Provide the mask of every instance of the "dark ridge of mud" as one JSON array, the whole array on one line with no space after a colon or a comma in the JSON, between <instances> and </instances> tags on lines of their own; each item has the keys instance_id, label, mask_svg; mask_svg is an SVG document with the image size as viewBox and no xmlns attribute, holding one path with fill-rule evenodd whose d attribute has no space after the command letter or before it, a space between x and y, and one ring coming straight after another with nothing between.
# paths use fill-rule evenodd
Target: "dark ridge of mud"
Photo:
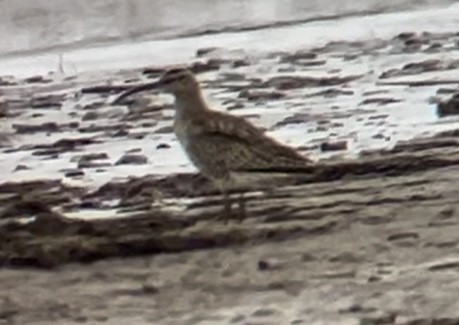
<instances>
[{"instance_id":1,"label":"dark ridge of mud","mask_svg":"<svg viewBox=\"0 0 459 325\"><path fill-rule=\"evenodd\" d=\"M116 183L109 183L89 194L63 185L58 181L43 181L1 184L0 191L5 205L0 214L0 264L4 267L18 266L53 267L70 262L90 262L110 257L122 257L149 254L167 253L214 248L258 242L281 241L333 231L346 225L345 219L338 218L358 209L362 204L368 206L414 202L421 204L442 199L442 195L425 193L414 194L409 191L401 196L372 198L363 193L382 190L387 179L412 178L431 170L459 165L459 152L456 139L431 138L416 142L401 144L390 152L373 153L372 157L350 161L321 162L311 167L308 174L292 175L276 184L276 190L266 193L246 192L247 215L238 214L226 219L220 214L222 202L218 193L209 182L200 175L180 174L158 179L152 176ZM120 199L119 211L132 211L121 217L105 220L76 220L66 218L56 210L72 209L73 201L79 200L88 207L97 208L102 206L101 201ZM192 197L203 197L181 212L172 213L158 207L151 207L151 203L166 198ZM366 182L368 187L354 192L350 190L330 191L338 181L341 188L357 182ZM362 199L363 203L340 199L329 201L329 196L349 194L353 193ZM325 202L310 204L307 198L314 192ZM18 217L26 221L18 222ZM442 146L439 140L445 141Z\"/></svg>"}]
</instances>

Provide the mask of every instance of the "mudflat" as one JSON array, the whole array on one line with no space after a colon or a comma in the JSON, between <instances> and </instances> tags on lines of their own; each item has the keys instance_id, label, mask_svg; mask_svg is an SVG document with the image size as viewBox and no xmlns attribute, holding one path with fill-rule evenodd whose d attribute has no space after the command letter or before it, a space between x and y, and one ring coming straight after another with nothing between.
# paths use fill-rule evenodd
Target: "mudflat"
<instances>
[{"instance_id":1,"label":"mudflat","mask_svg":"<svg viewBox=\"0 0 459 325\"><path fill-rule=\"evenodd\" d=\"M111 107L110 99L124 89L159 75L167 66L154 66L104 75L36 76L25 79L1 77L0 113L7 128L1 138L0 165L3 171L0 188L0 324L362 324L447 325L459 323L458 195L459 157L457 124L459 80L454 77L459 66L456 57L459 37L456 31L443 34L407 31L391 38L360 42L333 42L320 48L271 53L256 58L245 53L212 48L201 49L189 66L200 78L213 101L235 114L249 118L277 138L294 146L317 161L310 171L278 181L274 191L259 187L244 189L248 213L228 221L219 220L221 197L208 181L192 171L171 132L171 103L165 97L140 98L122 107Z\"/></svg>"}]
</instances>

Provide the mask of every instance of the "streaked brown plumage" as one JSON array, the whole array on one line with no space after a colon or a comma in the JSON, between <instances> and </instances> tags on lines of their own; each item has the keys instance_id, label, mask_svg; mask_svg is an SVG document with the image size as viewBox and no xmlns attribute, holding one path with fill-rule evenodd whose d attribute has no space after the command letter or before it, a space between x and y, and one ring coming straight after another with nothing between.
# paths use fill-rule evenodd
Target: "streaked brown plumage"
<instances>
[{"instance_id":1,"label":"streaked brown plumage","mask_svg":"<svg viewBox=\"0 0 459 325\"><path fill-rule=\"evenodd\" d=\"M117 102L133 93L158 88L174 95L176 112L174 120L174 131L187 155L196 167L206 176L213 180L222 191L225 197L225 210L231 209L227 190L233 182L237 174L244 173L286 173L300 171L311 163L309 159L299 154L292 148L282 144L266 135L259 129L243 118L210 109L203 98L199 84L192 72L186 69L173 69L164 73L157 82L144 85L134 88L121 95L115 102Z\"/></svg>"}]
</instances>

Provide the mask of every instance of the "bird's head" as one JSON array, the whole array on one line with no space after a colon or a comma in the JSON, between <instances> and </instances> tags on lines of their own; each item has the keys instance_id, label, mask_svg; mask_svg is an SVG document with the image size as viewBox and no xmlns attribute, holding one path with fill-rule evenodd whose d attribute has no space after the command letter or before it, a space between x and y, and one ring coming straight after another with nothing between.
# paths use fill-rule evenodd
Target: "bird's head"
<instances>
[{"instance_id":1,"label":"bird's head","mask_svg":"<svg viewBox=\"0 0 459 325\"><path fill-rule=\"evenodd\" d=\"M115 99L114 104L118 103L123 99L135 93L156 90L161 90L168 93L178 96L192 92L195 92L199 90L199 85L193 73L189 70L185 68L175 68L169 70L162 74L157 81L141 85L128 90Z\"/></svg>"}]
</instances>

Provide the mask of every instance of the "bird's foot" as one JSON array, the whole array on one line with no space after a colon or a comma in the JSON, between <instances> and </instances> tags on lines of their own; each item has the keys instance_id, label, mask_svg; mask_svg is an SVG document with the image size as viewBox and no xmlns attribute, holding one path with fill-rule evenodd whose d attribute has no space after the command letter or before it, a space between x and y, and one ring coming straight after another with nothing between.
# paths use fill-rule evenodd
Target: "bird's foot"
<instances>
[{"instance_id":1,"label":"bird's foot","mask_svg":"<svg viewBox=\"0 0 459 325\"><path fill-rule=\"evenodd\" d=\"M224 201L224 206L218 218L218 220L225 221L223 222L227 223L230 221L234 221L241 222L245 219L247 214L246 213L245 203L242 193L238 201L238 209L232 209L232 202L227 200Z\"/></svg>"}]
</instances>

